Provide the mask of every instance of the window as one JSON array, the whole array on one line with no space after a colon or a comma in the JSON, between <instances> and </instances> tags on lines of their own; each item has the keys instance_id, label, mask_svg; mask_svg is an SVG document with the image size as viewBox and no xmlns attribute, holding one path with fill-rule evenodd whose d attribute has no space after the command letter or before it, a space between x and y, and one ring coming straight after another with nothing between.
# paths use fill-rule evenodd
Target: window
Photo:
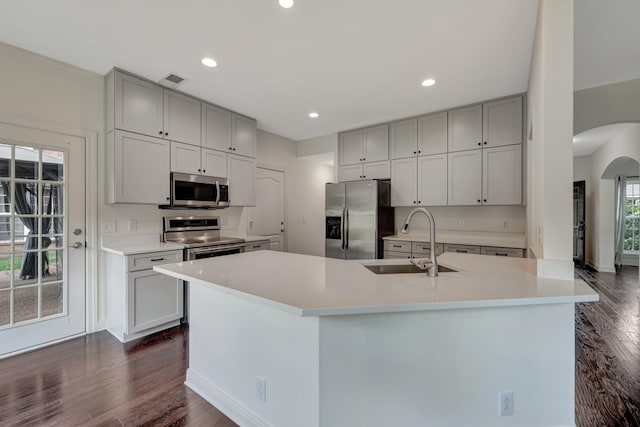
<instances>
[{"instance_id":1,"label":"window","mask_svg":"<svg viewBox=\"0 0 640 427\"><path fill-rule=\"evenodd\" d=\"M624 253L635 254L640 253L640 179L628 179L626 189L625 216L625 226L624 249Z\"/></svg>"}]
</instances>

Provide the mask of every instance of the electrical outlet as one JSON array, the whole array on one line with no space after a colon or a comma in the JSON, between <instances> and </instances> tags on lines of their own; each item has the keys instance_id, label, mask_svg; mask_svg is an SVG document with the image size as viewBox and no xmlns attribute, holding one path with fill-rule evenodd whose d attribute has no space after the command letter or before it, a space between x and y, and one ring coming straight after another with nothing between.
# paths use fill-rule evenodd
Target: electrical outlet
<instances>
[{"instance_id":1,"label":"electrical outlet","mask_svg":"<svg viewBox=\"0 0 640 427\"><path fill-rule=\"evenodd\" d=\"M257 399L261 401L266 403L266 381L265 379L260 377L256 377L255 390L255 394Z\"/></svg>"},{"instance_id":2,"label":"electrical outlet","mask_svg":"<svg viewBox=\"0 0 640 427\"><path fill-rule=\"evenodd\" d=\"M101 227L102 233L115 233L116 231L116 226L115 222L104 222Z\"/></svg>"},{"instance_id":3,"label":"electrical outlet","mask_svg":"<svg viewBox=\"0 0 640 427\"><path fill-rule=\"evenodd\" d=\"M505 219L501 219L500 221L500 225L503 231L504 230L508 230L509 228L509 221Z\"/></svg>"},{"instance_id":4,"label":"electrical outlet","mask_svg":"<svg viewBox=\"0 0 640 427\"><path fill-rule=\"evenodd\" d=\"M137 230L137 220L128 220L128 231L132 232Z\"/></svg>"},{"instance_id":5,"label":"electrical outlet","mask_svg":"<svg viewBox=\"0 0 640 427\"><path fill-rule=\"evenodd\" d=\"M458 224L459 228L463 229L465 226L465 220L463 219L459 219Z\"/></svg>"},{"instance_id":6,"label":"electrical outlet","mask_svg":"<svg viewBox=\"0 0 640 427\"><path fill-rule=\"evenodd\" d=\"M514 411L514 398L512 392L502 392L500 395L500 399L499 403L500 407L500 416L508 416L513 415Z\"/></svg>"}]
</instances>

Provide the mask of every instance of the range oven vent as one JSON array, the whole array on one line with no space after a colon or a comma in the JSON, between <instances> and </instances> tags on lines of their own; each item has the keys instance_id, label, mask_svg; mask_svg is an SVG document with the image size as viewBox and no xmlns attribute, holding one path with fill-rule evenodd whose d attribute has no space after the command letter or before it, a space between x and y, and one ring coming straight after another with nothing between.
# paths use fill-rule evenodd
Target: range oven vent
<instances>
[{"instance_id":1,"label":"range oven vent","mask_svg":"<svg viewBox=\"0 0 640 427\"><path fill-rule=\"evenodd\" d=\"M177 75L170 73L158 82L160 85L174 89L176 88L185 81L185 79Z\"/></svg>"}]
</instances>

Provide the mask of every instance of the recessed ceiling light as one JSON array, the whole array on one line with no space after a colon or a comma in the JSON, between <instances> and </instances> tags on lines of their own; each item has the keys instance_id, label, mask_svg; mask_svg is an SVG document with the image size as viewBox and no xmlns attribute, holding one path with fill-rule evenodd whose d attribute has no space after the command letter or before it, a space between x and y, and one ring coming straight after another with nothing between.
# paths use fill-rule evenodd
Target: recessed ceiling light
<instances>
[{"instance_id":1,"label":"recessed ceiling light","mask_svg":"<svg viewBox=\"0 0 640 427\"><path fill-rule=\"evenodd\" d=\"M291 8L294 4L294 0L279 0L279 5L284 8Z\"/></svg>"},{"instance_id":2,"label":"recessed ceiling light","mask_svg":"<svg viewBox=\"0 0 640 427\"><path fill-rule=\"evenodd\" d=\"M202 64L208 67L215 67L217 66L217 62L214 59L206 57L201 60Z\"/></svg>"},{"instance_id":3,"label":"recessed ceiling light","mask_svg":"<svg viewBox=\"0 0 640 427\"><path fill-rule=\"evenodd\" d=\"M422 86L427 87L432 86L437 82L433 79L427 79L422 82Z\"/></svg>"},{"instance_id":4,"label":"recessed ceiling light","mask_svg":"<svg viewBox=\"0 0 640 427\"><path fill-rule=\"evenodd\" d=\"M316 112L311 112L310 114L309 112L309 117L312 118L318 118L319 116L320 115Z\"/></svg>"}]
</instances>

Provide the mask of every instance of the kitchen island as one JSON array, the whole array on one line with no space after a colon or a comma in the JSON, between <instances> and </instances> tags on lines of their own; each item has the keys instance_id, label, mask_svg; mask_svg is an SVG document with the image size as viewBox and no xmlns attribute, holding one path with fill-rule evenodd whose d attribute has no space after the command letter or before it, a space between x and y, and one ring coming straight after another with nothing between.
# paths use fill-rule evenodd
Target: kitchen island
<instances>
[{"instance_id":1,"label":"kitchen island","mask_svg":"<svg viewBox=\"0 0 640 427\"><path fill-rule=\"evenodd\" d=\"M574 302L598 300L597 294L583 282L537 278L533 260L447 253L438 258L441 263L456 270L431 279L424 274L375 274L362 264L397 264L405 260L348 261L268 251L262 251L153 267L156 271L191 282L188 386L242 426L419 426L574 425ZM500 416L500 395L505 392L513 393L513 416Z\"/></svg>"}]
</instances>

